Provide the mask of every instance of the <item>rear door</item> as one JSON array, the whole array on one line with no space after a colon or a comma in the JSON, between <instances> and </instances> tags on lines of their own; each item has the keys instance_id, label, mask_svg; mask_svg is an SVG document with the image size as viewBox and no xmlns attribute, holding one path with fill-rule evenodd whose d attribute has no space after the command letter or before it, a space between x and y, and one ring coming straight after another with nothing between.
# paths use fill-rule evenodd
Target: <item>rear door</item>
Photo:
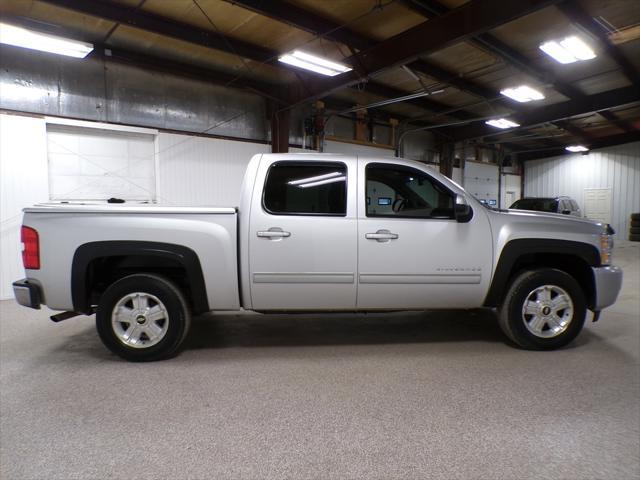
<instances>
[{"instance_id":1,"label":"rear door","mask_svg":"<svg viewBox=\"0 0 640 480\"><path fill-rule=\"evenodd\" d=\"M355 190L357 174L354 160L313 162L298 160L274 161L267 168L261 167L257 176L251 206L249 236L249 265L251 301L254 310L346 310L355 308L356 298L357 240L356 195Z\"/></svg>"}]
</instances>

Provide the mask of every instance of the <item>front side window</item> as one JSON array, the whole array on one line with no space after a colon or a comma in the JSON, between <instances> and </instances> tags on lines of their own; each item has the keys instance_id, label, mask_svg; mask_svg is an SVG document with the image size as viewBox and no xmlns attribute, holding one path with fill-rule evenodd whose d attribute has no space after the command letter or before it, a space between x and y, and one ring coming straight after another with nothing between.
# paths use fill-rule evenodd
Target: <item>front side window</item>
<instances>
[{"instance_id":1,"label":"front side window","mask_svg":"<svg viewBox=\"0 0 640 480\"><path fill-rule=\"evenodd\" d=\"M263 203L265 210L272 214L293 215L346 215L347 189L347 167L342 163L329 162L323 163L307 163L284 162L274 164L270 167L265 184Z\"/></svg>"},{"instance_id":2,"label":"front side window","mask_svg":"<svg viewBox=\"0 0 640 480\"><path fill-rule=\"evenodd\" d=\"M366 169L366 194L367 216L401 217L418 218L450 219L454 218L454 203L452 194L426 174L413 168L387 164L369 164Z\"/></svg>"}]
</instances>

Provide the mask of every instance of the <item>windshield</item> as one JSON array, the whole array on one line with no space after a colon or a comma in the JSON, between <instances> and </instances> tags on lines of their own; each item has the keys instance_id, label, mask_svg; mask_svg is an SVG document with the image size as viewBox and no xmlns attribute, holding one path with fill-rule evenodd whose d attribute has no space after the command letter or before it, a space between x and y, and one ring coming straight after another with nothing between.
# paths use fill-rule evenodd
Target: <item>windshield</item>
<instances>
[{"instance_id":1,"label":"windshield","mask_svg":"<svg viewBox=\"0 0 640 480\"><path fill-rule=\"evenodd\" d=\"M534 198L526 198L518 200L513 204L511 205L510 209L514 209L529 210L547 212L557 212L558 201L556 199Z\"/></svg>"}]
</instances>

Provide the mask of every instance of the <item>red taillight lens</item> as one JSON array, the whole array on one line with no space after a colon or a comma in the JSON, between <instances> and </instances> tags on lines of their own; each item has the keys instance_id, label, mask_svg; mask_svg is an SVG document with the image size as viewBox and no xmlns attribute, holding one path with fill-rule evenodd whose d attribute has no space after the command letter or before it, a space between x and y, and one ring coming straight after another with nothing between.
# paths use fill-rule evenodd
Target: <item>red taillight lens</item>
<instances>
[{"instance_id":1,"label":"red taillight lens","mask_svg":"<svg viewBox=\"0 0 640 480\"><path fill-rule=\"evenodd\" d=\"M21 231L21 240L23 244L23 249L22 253L23 265L25 269L40 269L39 244L39 240L37 231L31 227L22 226Z\"/></svg>"}]
</instances>

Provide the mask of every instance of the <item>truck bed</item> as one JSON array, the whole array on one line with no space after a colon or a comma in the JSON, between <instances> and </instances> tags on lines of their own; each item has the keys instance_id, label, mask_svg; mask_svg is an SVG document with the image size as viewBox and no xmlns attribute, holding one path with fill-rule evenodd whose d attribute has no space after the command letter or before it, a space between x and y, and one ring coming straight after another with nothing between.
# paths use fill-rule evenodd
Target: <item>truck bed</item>
<instances>
[{"instance_id":1,"label":"truck bed","mask_svg":"<svg viewBox=\"0 0 640 480\"><path fill-rule=\"evenodd\" d=\"M238 210L234 207L201 207L179 206L156 204L134 203L119 203L110 204L102 202L75 203L67 203L51 202L38 204L24 209L25 213L127 213L162 214L168 213L189 214L235 214Z\"/></svg>"},{"instance_id":2,"label":"truck bed","mask_svg":"<svg viewBox=\"0 0 640 480\"><path fill-rule=\"evenodd\" d=\"M24 226L36 229L40 238L41 269L27 271L27 276L43 287L44 303L54 310L74 310L73 291L78 289L72 274L77 251L97 250L96 255L113 247L121 250L129 245L153 248L159 244L190 250L199 264L206 289L206 302L210 310L234 310L240 308L238 283L237 238L237 210L233 207L194 207L128 203L116 204L94 203L46 203L25 209Z\"/></svg>"}]
</instances>

